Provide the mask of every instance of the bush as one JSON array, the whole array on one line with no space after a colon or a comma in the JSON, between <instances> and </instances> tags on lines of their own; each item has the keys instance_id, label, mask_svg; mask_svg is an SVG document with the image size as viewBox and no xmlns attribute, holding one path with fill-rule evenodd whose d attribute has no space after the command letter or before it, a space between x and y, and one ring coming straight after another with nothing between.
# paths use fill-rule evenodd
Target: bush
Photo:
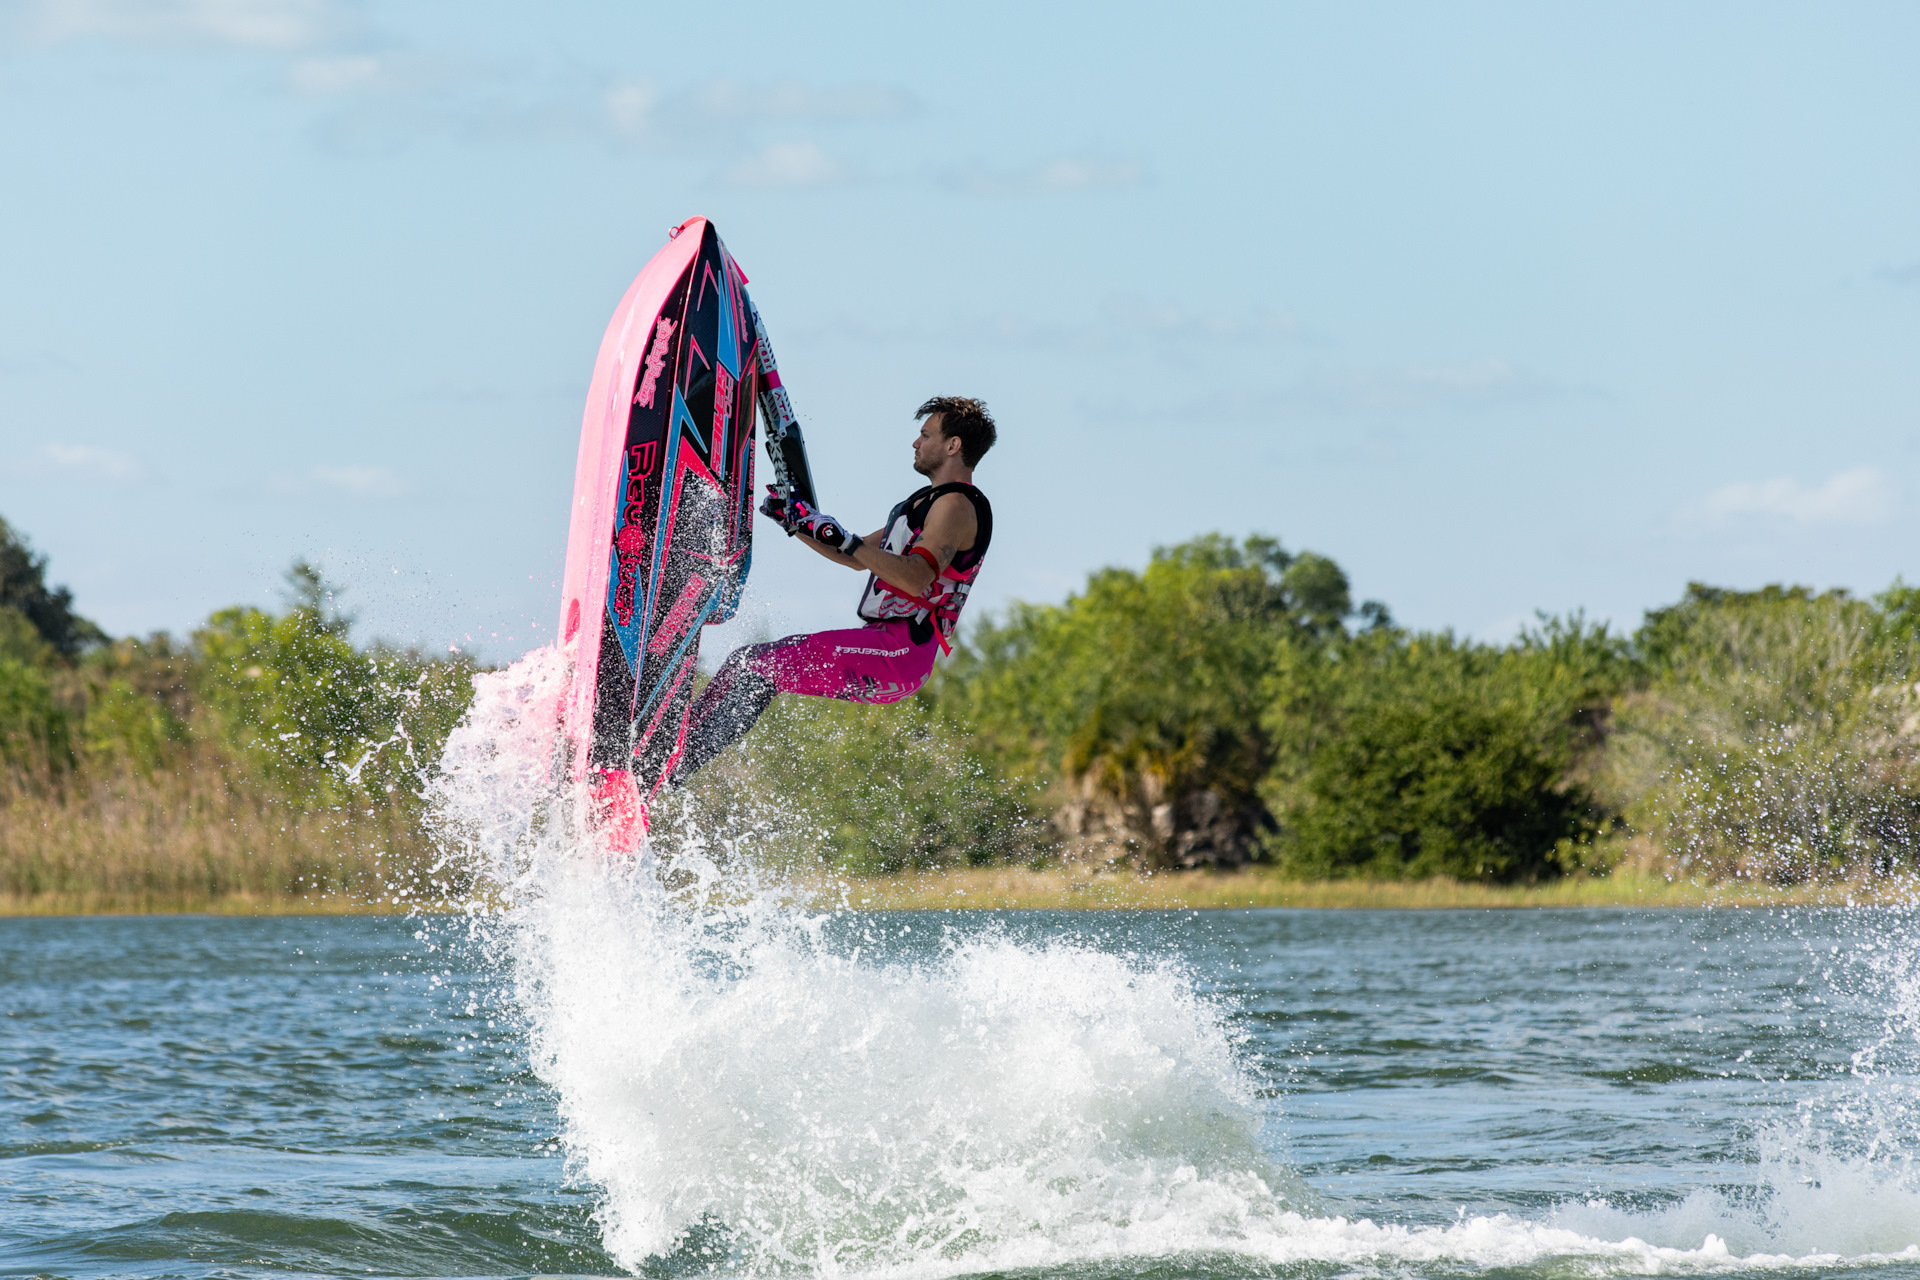
<instances>
[{"instance_id":1,"label":"bush","mask_svg":"<svg viewBox=\"0 0 1920 1280\"><path fill-rule=\"evenodd\" d=\"M1506 882L1549 878L1575 866L1601 826L1602 816L1575 771L1600 740L1605 706L1626 673L1621 642L1577 619L1550 621L1509 650L1460 642L1449 634L1413 636L1386 630L1319 655L1286 654L1269 683L1269 729L1282 750L1265 792L1279 824L1267 847L1284 869L1300 877L1448 877Z\"/></svg>"},{"instance_id":2,"label":"bush","mask_svg":"<svg viewBox=\"0 0 1920 1280\"><path fill-rule=\"evenodd\" d=\"M11 658L0 658L0 758L7 766L32 776L46 778L65 772L74 763L70 717L56 702L51 682L43 671Z\"/></svg>"},{"instance_id":3,"label":"bush","mask_svg":"<svg viewBox=\"0 0 1920 1280\"><path fill-rule=\"evenodd\" d=\"M869 874L1043 858L1052 847L1051 832L1026 790L997 775L970 745L965 734L923 696L883 707L810 698L780 697L744 742L701 773L678 800L662 808L661 832L748 839L773 859L804 867L824 864L846 872Z\"/></svg>"},{"instance_id":4,"label":"bush","mask_svg":"<svg viewBox=\"0 0 1920 1280\"><path fill-rule=\"evenodd\" d=\"M93 623L73 613L71 592L65 587L49 587L45 580L46 557L34 554L30 546L4 519L0 519L0 607L14 612L27 621L44 643L63 658L73 658L90 646L104 642L104 633Z\"/></svg>"},{"instance_id":5,"label":"bush","mask_svg":"<svg viewBox=\"0 0 1920 1280\"><path fill-rule=\"evenodd\" d=\"M0 861L0 895L56 902L64 909L175 909L229 894L271 899L347 890L372 894L392 882L438 893L420 874L432 862L417 793L471 694L471 667L383 647L355 648L317 572L296 564L294 606L278 616L252 607L223 610L181 648L166 636L59 647L20 608L0 607ZM63 625L69 638L98 631L69 613ZM41 590L43 598L65 607L68 594Z\"/></svg>"},{"instance_id":6,"label":"bush","mask_svg":"<svg viewBox=\"0 0 1920 1280\"><path fill-rule=\"evenodd\" d=\"M221 744L258 783L275 786L319 804L336 804L352 793L378 804L410 802L416 798L447 736L470 700L472 665L464 659L440 660L378 645L358 650L348 639L349 620L330 609L331 591L310 566L300 562L288 573L296 604L280 616L247 606L221 610L194 634L191 654L192 692L206 735Z\"/></svg>"},{"instance_id":7,"label":"bush","mask_svg":"<svg viewBox=\"0 0 1920 1280\"><path fill-rule=\"evenodd\" d=\"M1619 702L1616 738L1600 782L1634 827L1653 837L1667 852L1675 872L1688 876L1761 879L1777 883L1913 869L1920 844L1920 687L1915 686L1916 591L1900 585L1869 602L1845 593L1773 586L1739 593L1695 584L1675 606L1651 612L1636 641L1646 673L1645 686Z\"/></svg>"},{"instance_id":8,"label":"bush","mask_svg":"<svg viewBox=\"0 0 1920 1280\"><path fill-rule=\"evenodd\" d=\"M1311 553L1293 557L1268 538L1234 542L1216 535L1156 551L1145 571L1103 569L1062 606L1016 606L1003 622L981 623L936 687L940 702L957 721L978 726L979 740L1006 773L1048 786L1068 832L1160 865L1235 864L1250 857L1267 818L1258 793L1272 756L1261 714L1261 691L1279 644L1313 647L1335 641L1351 608L1346 575L1331 561Z\"/></svg>"},{"instance_id":9,"label":"bush","mask_svg":"<svg viewBox=\"0 0 1920 1280\"><path fill-rule=\"evenodd\" d=\"M1899 584L1871 600L1792 586L1741 593L1695 584L1626 640L1576 617L1548 619L1506 647L1398 630L1377 603L1352 608L1347 577L1331 559L1211 535L1155 552L1144 570L1104 569L1062 605L1021 605L979 621L918 697L887 707L784 697L750 738L654 814L662 835L745 840L780 860L863 873L1045 858L1059 852L1167 866L1229 865L1260 856L1301 877L1450 877L1511 882L1606 868L1613 829L1663 853L1676 875L1785 881L1920 871L1920 590ZM380 645L357 646L318 572L296 563L284 612L237 606L215 614L183 646L163 635L109 643L45 577L45 562L0 521L0 893L85 895L95 885L115 903L185 903L215 892L275 895L409 878L431 862L418 791L470 697L472 667Z\"/></svg>"}]
</instances>

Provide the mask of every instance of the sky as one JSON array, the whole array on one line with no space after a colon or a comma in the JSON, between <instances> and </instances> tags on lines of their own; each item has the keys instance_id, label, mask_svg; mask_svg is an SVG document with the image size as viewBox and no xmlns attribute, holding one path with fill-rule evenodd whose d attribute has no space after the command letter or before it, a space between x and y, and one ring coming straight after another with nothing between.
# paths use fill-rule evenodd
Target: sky
<instances>
[{"instance_id":1,"label":"sky","mask_svg":"<svg viewBox=\"0 0 1920 1280\"><path fill-rule=\"evenodd\" d=\"M334 0L0 0L0 515L32 539L83 611L115 634L184 633L220 606L282 603L281 573L296 556L322 564L366 635L509 658L553 635L580 414L601 333L627 284L682 219L707 214L750 277L808 440L824 508L864 529L911 489L912 409L932 393L985 398L1002 434L975 477L995 502L996 539L972 609L1065 599L1093 571L1212 530L1331 555L1402 623L1502 641L1536 613L1579 610L1627 629L1696 580L1746 589L1777 580L1870 593L1920 571L1912 534L1920 484L1920 7L1909 4L900 4L370 3ZM748 604L721 640L848 624L860 581L761 525Z\"/></svg>"}]
</instances>

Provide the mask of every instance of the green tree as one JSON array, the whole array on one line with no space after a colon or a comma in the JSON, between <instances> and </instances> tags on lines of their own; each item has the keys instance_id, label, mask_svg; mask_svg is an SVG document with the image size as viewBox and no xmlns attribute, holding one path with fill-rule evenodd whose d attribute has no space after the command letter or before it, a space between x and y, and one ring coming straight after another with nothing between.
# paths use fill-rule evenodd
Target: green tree
<instances>
[{"instance_id":1,"label":"green tree","mask_svg":"<svg viewBox=\"0 0 1920 1280\"><path fill-rule=\"evenodd\" d=\"M470 695L470 665L442 662L382 646L358 650L348 637L351 619L335 610L336 591L306 562L297 562L288 574L293 606L280 616L250 606L217 611L192 637L193 695L205 733L245 765L253 778L323 802L334 801L358 787L374 798L414 795Z\"/></svg>"},{"instance_id":2,"label":"green tree","mask_svg":"<svg viewBox=\"0 0 1920 1280\"><path fill-rule=\"evenodd\" d=\"M39 779L66 772L74 763L71 719L59 704L47 671L9 657L0 659L0 758L10 768Z\"/></svg>"},{"instance_id":3,"label":"green tree","mask_svg":"<svg viewBox=\"0 0 1920 1280\"><path fill-rule=\"evenodd\" d=\"M1310 648L1342 642L1352 603L1346 576L1332 560L1309 553L1294 557L1271 538L1232 539L1210 535L1155 552L1145 571L1110 568L1092 574L1085 589L1060 606L1016 605L1004 619L982 622L942 678L938 696L951 715L976 728L982 745L1008 775L1051 786L1067 829L1083 837L1103 835L1149 861L1186 865L1244 861L1268 819L1258 791L1272 759L1260 712L1263 683L1283 642ZM1385 618L1377 604L1368 616Z\"/></svg>"},{"instance_id":4,"label":"green tree","mask_svg":"<svg viewBox=\"0 0 1920 1280\"><path fill-rule=\"evenodd\" d=\"M105 642L105 634L93 623L73 612L71 591L65 587L48 587L45 577L47 562L45 555L36 555L28 544L4 519L0 519L0 607L16 611L31 624L39 636L62 657L72 658L91 645Z\"/></svg>"},{"instance_id":5,"label":"green tree","mask_svg":"<svg viewBox=\"0 0 1920 1280\"><path fill-rule=\"evenodd\" d=\"M1602 817L1575 770L1601 738L1606 707L1627 673L1621 641L1577 618L1546 620L1509 649L1460 642L1449 633L1416 636L1381 630L1333 650L1285 653L1268 684L1268 728L1279 750L1265 790L1280 827L1267 843L1281 865L1301 877L1448 877L1499 881L1531 880L1560 874L1594 835Z\"/></svg>"},{"instance_id":6,"label":"green tree","mask_svg":"<svg viewBox=\"0 0 1920 1280\"><path fill-rule=\"evenodd\" d=\"M721 833L750 841L770 856L803 864L821 862L856 875L934 869L955 865L1034 861L1052 849L1051 829L1034 806L1031 790L1010 782L987 765L963 729L938 711L930 697L917 697L897 704L873 706L810 698L779 698L749 737L660 809L658 830L696 839Z\"/></svg>"},{"instance_id":7,"label":"green tree","mask_svg":"<svg viewBox=\"0 0 1920 1280\"><path fill-rule=\"evenodd\" d=\"M1650 612L1633 640L1645 673L1643 686L1618 702L1616 735L1599 782L1635 828L1659 842L1682 874L1785 882L1912 867L1920 844L1920 691L1915 688L1915 642L1920 616L1915 591L1898 582L1880 597L1862 601L1845 592L1773 585L1745 593L1693 583L1677 604Z\"/></svg>"},{"instance_id":8,"label":"green tree","mask_svg":"<svg viewBox=\"0 0 1920 1280\"><path fill-rule=\"evenodd\" d=\"M147 778L192 740L193 707L189 656L179 650L170 636L159 632L146 640L122 639L88 652L80 669L86 698L81 733L88 766L99 772L127 770Z\"/></svg>"}]
</instances>

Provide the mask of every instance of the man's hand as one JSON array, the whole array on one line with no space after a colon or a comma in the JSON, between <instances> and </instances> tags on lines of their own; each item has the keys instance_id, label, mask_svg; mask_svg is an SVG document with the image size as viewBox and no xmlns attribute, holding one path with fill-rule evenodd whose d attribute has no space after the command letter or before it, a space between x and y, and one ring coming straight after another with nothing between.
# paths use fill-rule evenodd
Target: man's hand
<instances>
[{"instance_id":1,"label":"man's hand","mask_svg":"<svg viewBox=\"0 0 1920 1280\"><path fill-rule=\"evenodd\" d=\"M797 531L788 501L774 484L768 484L768 495L763 500L759 509L761 513L776 521L791 536Z\"/></svg>"},{"instance_id":2,"label":"man's hand","mask_svg":"<svg viewBox=\"0 0 1920 1280\"><path fill-rule=\"evenodd\" d=\"M801 533L831 550L851 557L865 541L834 518L815 511L803 501L797 499L786 505L791 521L789 531Z\"/></svg>"}]
</instances>

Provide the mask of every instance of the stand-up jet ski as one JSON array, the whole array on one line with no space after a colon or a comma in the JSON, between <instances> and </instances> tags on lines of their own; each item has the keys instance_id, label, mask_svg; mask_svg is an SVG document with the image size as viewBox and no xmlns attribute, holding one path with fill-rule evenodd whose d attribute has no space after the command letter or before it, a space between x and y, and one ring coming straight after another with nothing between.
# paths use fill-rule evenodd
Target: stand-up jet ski
<instances>
[{"instance_id":1,"label":"stand-up jet ski","mask_svg":"<svg viewBox=\"0 0 1920 1280\"><path fill-rule=\"evenodd\" d=\"M679 226L627 290L603 337L583 416L558 631L572 673L561 711L556 780L590 791L597 825L613 850L636 849L646 833L646 807L681 752L702 627L728 621L739 607L751 564L756 416L763 417L775 484L783 495L817 506L802 436L743 273L708 220L696 216Z\"/></svg>"}]
</instances>

